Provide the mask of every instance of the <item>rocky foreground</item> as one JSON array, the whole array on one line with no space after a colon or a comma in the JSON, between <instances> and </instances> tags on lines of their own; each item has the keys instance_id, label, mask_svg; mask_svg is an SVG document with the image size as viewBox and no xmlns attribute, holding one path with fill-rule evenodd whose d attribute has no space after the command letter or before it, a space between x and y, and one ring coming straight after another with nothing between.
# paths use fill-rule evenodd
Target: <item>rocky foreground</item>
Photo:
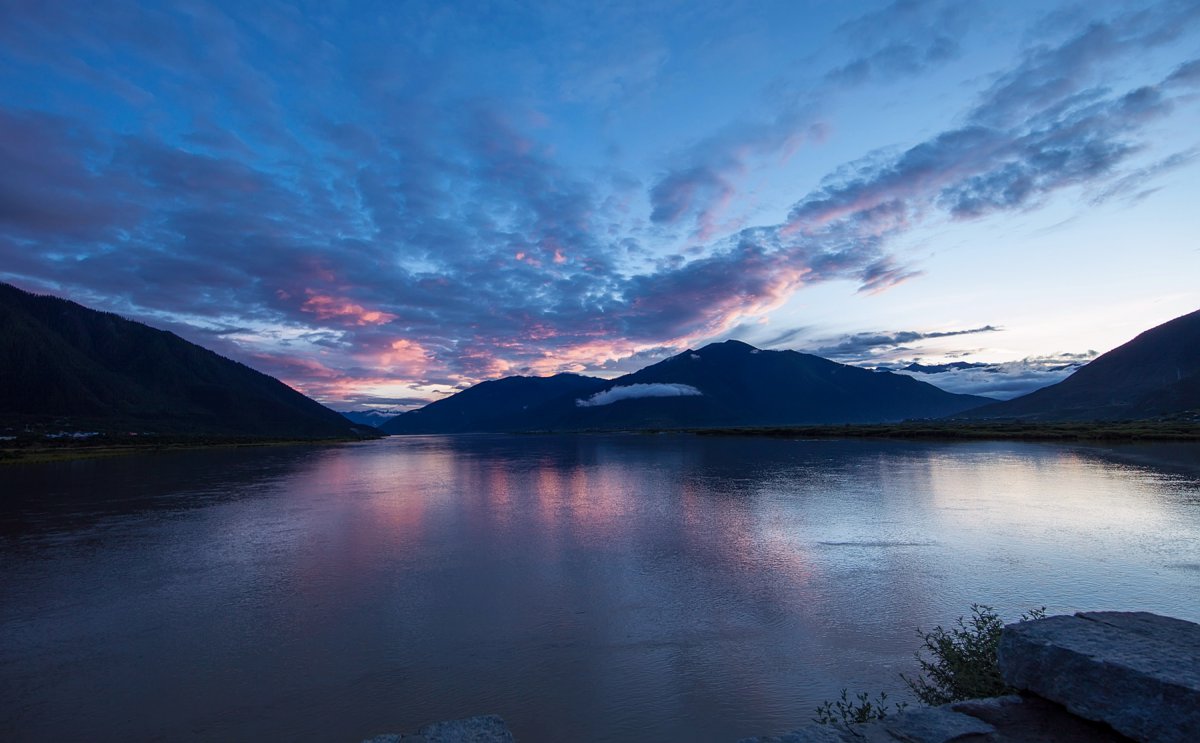
<instances>
[{"instance_id":1,"label":"rocky foreground","mask_svg":"<svg viewBox=\"0 0 1200 743\"><path fill-rule=\"evenodd\" d=\"M394 733L379 735L362 742L365 743L514 743L514 737L502 719L496 715L484 715L463 719L427 724L413 734L398 734Z\"/></svg>"},{"instance_id":2,"label":"rocky foreground","mask_svg":"<svg viewBox=\"0 0 1200 743\"><path fill-rule=\"evenodd\" d=\"M1143 612L1088 612L1016 623L1005 627L999 647L999 667L1006 683L1021 691L1018 695L966 701L935 707L912 708L881 721L844 728L813 723L782 735L746 738L738 743L1115 743L1133 740L1145 743L1195 743L1200 740L1200 624ZM414 734L379 735L363 743L514 743L515 739L501 718L491 715L426 725Z\"/></svg>"}]
</instances>

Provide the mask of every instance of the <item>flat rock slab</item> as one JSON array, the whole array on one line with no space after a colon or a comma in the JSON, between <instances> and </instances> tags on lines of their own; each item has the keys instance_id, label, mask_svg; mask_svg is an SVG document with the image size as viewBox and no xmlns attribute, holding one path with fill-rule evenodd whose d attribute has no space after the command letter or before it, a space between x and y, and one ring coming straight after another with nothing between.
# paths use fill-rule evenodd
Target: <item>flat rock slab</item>
<instances>
[{"instance_id":1,"label":"flat rock slab","mask_svg":"<svg viewBox=\"0 0 1200 743\"><path fill-rule=\"evenodd\" d=\"M422 727L414 734L383 734L364 740L363 743L515 743L515 739L502 718L496 715L483 715L464 719L431 723Z\"/></svg>"},{"instance_id":2,"label":"flat rock slab","mask_svg":"<svg viewBox=\"0 0 1200 743\"><path fill-rule=\"evenodd\" d=\"M912 708L883 720L855 726L853 734L831 725L812 724L782 735L745 738L738 743L1130 743L1130 739L1118 733L1108 726L1073 715L1062 706L1038 697L1013 695L953 703L932 708Z\"/></svg>"},{"instance_id":3,"label":"flat rock slab","mask_svg":"<svg viewBox=\"0 0 1200 743\"><path fill-rule=\"evenodd\" d=\"M944 707L910 709L882 720L853 726L853 733L839 726L814 723L782 735L741 739L740 743L949 743L953 741L988 741L984 736L995 731L992 724Z\"/></svg>"},{"instance_id":4,"label":"flat rock slab","mask_svg":"<svg viewBox=\"0 0 1200 743\"><path fill-rule=\"evenodd\" d=\"M963 714L945 706L911 709L886 719L880 723L895 739L917 743L946 743L962 739L966 736L981 736L994 732L995 728L990 724L980 719Z\"/></svg>"},{"instance_id":5,"label":"flat rock slab","mask_svg":"<svg viewBox=\"0 0 1200 743\"><path fill-rule=\"evenodd\" d=\"M1063 615L1009 625L1002 634L998 651L1000 672L1007 684L1060 704L1076 715L1106 724L1130 738L1149 743L1194 743L1200 740L1200 624L1143 612L1088 612L1069 616Z\"/></svg>"},{"instance_id":6,"label":"flat rock slab","mask_svg":"<svg viewBox=\"0 0 1200 743\"><path fill-rule=\"evenodd\" d=\"M996 731L982 739L990 743L1129 743L1130 739L1114 731L1111 727L1073 715L1060 705L1040 698L1013 695L953 703L950 708L984 721L995 727Z\"/></svg>"},{"instance_id":7,"label":"flat rock slab","mask_svg":"<svg viewBox=\"0 0 1200 743\"><path fill-rule=\"evenodd\" d=\"M833 726L814 723L785 734L774 736L753 737L741 739L738 743L846 743L853 740L860 740L840 731Z\"/></svg>"}]
</instances>

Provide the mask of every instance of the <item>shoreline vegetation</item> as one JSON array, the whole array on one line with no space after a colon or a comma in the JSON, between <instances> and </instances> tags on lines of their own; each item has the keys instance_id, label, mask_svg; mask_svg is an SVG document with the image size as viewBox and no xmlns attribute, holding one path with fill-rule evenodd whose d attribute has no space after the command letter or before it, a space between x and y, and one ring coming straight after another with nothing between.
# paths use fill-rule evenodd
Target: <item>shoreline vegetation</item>
<instances>
[{"instance_id":1,"label":"shoreline vegetation","mask_svg":"<svg viewBox=\"0 0 1200 743\"><path fill-rule=\"evenodd\" d=\"M888 424L857 424L685 429L680 431L702 436L746 436L801 439L872 438L958 441L979 440L1133 442L1146 441L1200 441L1200 421L1163 421L1136 420L1130 421L1056 422L983 422L937 421L907 422Z\"/></svg>"},{"instance_id":2,"label":"shoreline vegetation","mask_svg":"<svg viewBox=\"0 0 1200 743\"><path fill-rule=\"evenodd\" d=\"M1063 442L1200 442L1200 421L1043 422L929 422L882 424L852 424L711 428L667 428L630 430L544 431L515 432L509 435L637 434L642 435L675 434L715 437L756 437L802 439L883 439L953 441L989 440ZM334 438L276 438L164 435L141 438L98 435L84 439L22 437L0 442L0 464L66 461L168 451L225 448L339 444L373 439L367 436Z\"/></svg>"},{"instance_id":3,"label":"shoreline vegetation","mask_svg":"<svg viewBox=\"0 0 1200 743\"><path fill-rule=\"evenodd\" d=\"M59 462L140 454L221 448L304 446L322 446L349 443L374 439L367 437L353 437L314 439L310 438L265 438L243 437L191 436L150 436L135 442L126 437L116 438L99 436L81 440L47 440L27 438L0 442L0 465Z\"/></svg>"}]
</instances>

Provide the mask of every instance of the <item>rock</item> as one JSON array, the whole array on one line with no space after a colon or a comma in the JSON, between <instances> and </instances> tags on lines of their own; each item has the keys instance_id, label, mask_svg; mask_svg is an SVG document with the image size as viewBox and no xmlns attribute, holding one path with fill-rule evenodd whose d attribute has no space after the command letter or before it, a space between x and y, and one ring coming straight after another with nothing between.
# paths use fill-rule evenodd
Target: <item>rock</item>
<instances>
[{"instance_id":1,"label":"rock","mask_svg":"<svg viewBox=\"0 0 1200 743\"><path fill-rule=\"evenodd\" d=\"M947 707L911 709L879 721L854 726L851 733L837 726L822 724L811 724L783 735L748 738L743 739L738 743L852 743L945 743L962 739L966 736L982 736L995 731L991 725L974 717L962 714Z\"/></svg>"},{"instance_id":2,"label":"rock","mask_svg":"<svg viewBox=\"0 0 1200 743\"><path fill-rule=\"evenodd\" d=\"M514 743L514 738L502 718L496 715L486 715L458 720L433 723L419 729L418 734L424 737L427 743Z\"/></svg>"},{"instance_id":3,"label":"rock","mask_svg":"<svg viewBox=\"0 0 1200 743\"><path fill-rule=\"evenodd\" d=\"M997 731L986 738L989 743L1128 743L1129 739L1115 732L1108 726L1072 715L1060 705L1037 697L1010 696L1006 696L953 703L949 706L956 711L981 719L995 727Z\"/></svg>"},{"instance_id":4,"label":"rock","mask_svg":"<svg viewBox=\"0 0 1200 743\"><path fill-rule=\"evenodd\" d=\"M1076 715L1106 724L1134 740L1159 743L1193 743L1200 740L1200 625L1151 613L1091 612L1068 616L1056 616L1007 626L1002 634L998 652L1000 672L1007 684L1061 704Z\"/></svg>"},{"instance_id":5,"label":"rock","mask_svg":"<svg viewBox=\"0 0 1200 743\"><path fill-rule=\"evenodd\" d=\"M777 736L752 737L742 739L737 743L845 743L855 739L841 732L834 726L814 723L785 734Z\"/></svg>"},{"instance_id":6,"label":"rock","mask_svg":"<svg viewBox=\"0 0 1200 743\"><path fill-rule=\"evenodd\" d=\"M986 735L995 731L993 726L981 720L956 711L946 706L910 709L882 721L881 725L894 737L902 741L910 741L914 743L947 743L971 735Z\"/></svg>"},{"instance_id":7,"label":"rock","mask_svg":"<svg viewBox=\"0 0 1200 743\"><path fill-rule=\"evenodd\" d=\"M483 715L463 719L431 723L420 728L416 734L385 734L366 739L362 743L515 743L515 739L502 718L496 715Z\"/></svg>"}]
</instances>

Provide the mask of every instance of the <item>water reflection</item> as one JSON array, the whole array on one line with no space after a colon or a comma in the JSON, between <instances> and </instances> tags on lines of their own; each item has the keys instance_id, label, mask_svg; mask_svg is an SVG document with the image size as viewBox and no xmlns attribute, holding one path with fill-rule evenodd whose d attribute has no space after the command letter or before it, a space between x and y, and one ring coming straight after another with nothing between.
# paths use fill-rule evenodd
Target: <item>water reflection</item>
<instances>
[{"instance_id":1,"label":"water reflection","mask_svg":"<svg viewBox=\"0 0 1200 743\"><path fill-rule=\"evenodd\" d=\"M411 437L338 447L197 452L0 470L10 497L0 513L0 698L0 728L13 739L117 738L355 740L377 731L412 729L425 721L493 711L506 715L521 740L728 740L792 727L842 687L900 690L896 673L912 669L913 627L950 622L976 600L991 603L1007 616L1044 603L1054 612L1090 608L1148 609L1200 620L1200 494L1195 447L1077 447L984 443L945 445L672 437L468 437Z\"/></svg>"}]
</instances>

